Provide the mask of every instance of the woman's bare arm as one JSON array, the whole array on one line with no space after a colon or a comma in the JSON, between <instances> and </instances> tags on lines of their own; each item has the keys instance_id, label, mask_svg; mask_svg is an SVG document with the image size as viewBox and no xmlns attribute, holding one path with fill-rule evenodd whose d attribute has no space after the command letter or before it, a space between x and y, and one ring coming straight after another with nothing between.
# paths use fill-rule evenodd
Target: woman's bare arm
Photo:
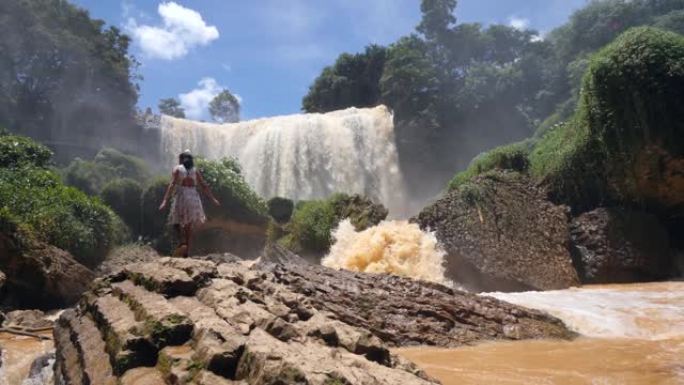
<instances>
[{"instance_id":1,"label":"woman's bare arm","mask_svg":"<svg viewBox=\"0 0 684 385\"><path fill-rule=\"evenodd\" d=\"M198 169L197 173L197 177L198 183L202 189L202 190L212 201L215 205L220 206L220 202L216 199L208 184L205 181Z\"/></svg>"},{"instance_id":2,"label":"woman's bare arm","mask_svg":"<svg viewBox=\"0 0 684 385\"><path fill-rule=\"evenodd\" d=\"M165 192L163 200L159 208L160 211L164 210L167 204L169 198L176 184L176 181L178 177L178 170L174 170L172 174L171 182L169 184Z\"/></svg>"}]
</instances>

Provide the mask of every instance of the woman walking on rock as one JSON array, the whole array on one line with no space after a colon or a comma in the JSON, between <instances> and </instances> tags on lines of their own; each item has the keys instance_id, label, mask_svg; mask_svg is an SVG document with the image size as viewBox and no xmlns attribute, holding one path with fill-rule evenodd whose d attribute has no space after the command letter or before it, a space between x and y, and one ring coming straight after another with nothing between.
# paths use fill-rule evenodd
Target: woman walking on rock
<instances>
[{"instance_id":1,"label":"woman walking on rock","mask_svg":"<svg viewBox=\"0 0 684 385\"><path fill-rule=\"evenodd\" d=\"M211 190L204 180L201 174L194 166L193 157L188 149L179 155L179 165L175 167L172 172L172 179L167 188L162 202L159 208L160 211L164 210L168 202L169 197L174 191L169 217L169 224L173 225L181 242L178 250L184 257L188 256L193 227L204 223L206 219L199 193L196 187L199 185L204 193L210 198L215 205L220 206L219 202L214 196Z\"/></svg>"}]
</instances>

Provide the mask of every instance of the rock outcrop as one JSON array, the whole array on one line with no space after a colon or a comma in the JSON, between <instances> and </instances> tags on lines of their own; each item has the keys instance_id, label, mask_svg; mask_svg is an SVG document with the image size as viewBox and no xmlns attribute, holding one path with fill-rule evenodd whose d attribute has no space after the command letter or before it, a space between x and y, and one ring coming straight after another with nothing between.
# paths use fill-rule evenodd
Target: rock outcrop
<instances>
[{"instance_id":1,"label":"rock outcrop","mask_svg":"<svg viewBox=\"0 0 684 385\"><path fill-rule=\"evenodd\" d=\"M216 263L208 260L161 258L157 262L130 264L120 272L102 279L85 295L77 308L64 312L55 328L57 384L64 384L281 384L431 384L436 383L412 364L392 354L387 347L419 343L432 343L448 347L493 338L573 337L560 321L539 312L524 309L489 298L482 298L436 285L396 277L367 275L336 271L313 265L265 262L258 264L247 262Z\"/></svg>"},{"instance_id":2,"label":"rock outcrop","mask_svg":"<svg viewBox=\"0 0 684 385\"><path fill-rule=\"evenodd\" d=\"M4 288L0 293L0 302L6 305L27 308L36 308L51 309L73 305L87 288L90 283L94 278L94 273L90 270L76 261L71 254L58 248L35 240L21 239L19 233L0 233L0 268L6 276Z\"/></svg>"},{"instance_id":3,"label":"rock outcrop","mask_svg":"<svg viewBox=\"0 0 684 385\"><path fill-rule=\"evenodd\" d=\"M582 281L586 283L619 283L662 279L673 275L672 259L669 244L668 232L654 215L642 212L618 208L600 208L574 218L571 223L571 234L574 260Z\"/></svg>"},{"instance_id":4,"label":"rock outcrop","mask_svg":"<svg viewBox=\"0 0 684 385\"><path fill-rule=\"evenodd\" d=\"M553 204L547 200L546 192L525 176L515 172L495 170L480 175L450 191L435 203L423 210L414 220L424 229L435 231L438 239L447 253L447 276L473 290L490 291L498 290L505 291L537 289L560 289L580 284L569 251L568 211L566 207Z\"/></svg>"}]
</instances>

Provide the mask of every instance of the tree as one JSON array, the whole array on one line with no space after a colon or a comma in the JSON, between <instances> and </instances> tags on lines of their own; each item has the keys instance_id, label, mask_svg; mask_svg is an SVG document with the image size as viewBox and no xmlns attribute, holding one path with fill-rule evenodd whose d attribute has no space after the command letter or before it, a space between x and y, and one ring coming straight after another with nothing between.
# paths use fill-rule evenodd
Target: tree
<instances>
[{"instance_id":1,"label":"tree","mask_svg":"<svg viewBox=\"0 0 684 385\"><path fill-rule=\"evenodd\" d=\"M209 112L214 120L220 123L235 123L240 121L240 100L228 90L222 90L209 104Z\"/></svg>"},{"instance_id":2,"label":"tree","mask_svg":"<svg viewBox=\"0 0 684 385\"><path fill-rule=\"evenodd\" d=\"M163 114L178 118L185 118L185 112L179 101L175 98L166 98L160 100L158 105L159 111Z\"/></svg>"},{"instance_id":3,"label":"tree","mask_svg":"<svg viewBox=\"0 0 684 385\"><path fill-rule=\"evenodd\" d=\"M135 125L133 119L138 94L135 70L137 63L128 53L130 38L115 27L106 28L104 21L92 19L86 11L62 0L2 0L0 4L0 100L0 123L12 131L31 136L57 147L62 143L87 143L95 153L106 139L124 137L124 131Z\"/></svg>"},{"instance_id":4,"label":"tree","mask_svg":"<svg viewBox=\"0 0 684 385\"><path fill-rule=\"evenodd\" d=\"M327 112L352 107L371 107L380 103L381 95L379 82L382 75L387 55L386 48L376 45L368 45L364 53L356 54L343 53L338 58L333 66L326 67L310 88L308 93L303 99L302 103L304 112Z\"/></svg>"},{"instance_id":5,"label":"tree","mask_svg":"<svg viewBox=\"0 0 684 385\"><path fill-rule=\"evenodd\" d=\"M230 91L226 89L219 93L209 104L209 111L213 119L214 120L221 123L234 123L240 121L240 103L236 96L233 95Z\"/></svg>"}]
</instances>

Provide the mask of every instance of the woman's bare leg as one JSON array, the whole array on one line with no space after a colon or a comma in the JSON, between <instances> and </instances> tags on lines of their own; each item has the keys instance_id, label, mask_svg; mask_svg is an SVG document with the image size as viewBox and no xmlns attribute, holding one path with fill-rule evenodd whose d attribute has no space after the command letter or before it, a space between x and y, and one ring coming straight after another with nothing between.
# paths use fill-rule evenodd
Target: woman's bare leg
<instances>
[{"instance_id":1,"label":"woman's bare leg","mask_svg":"<svg viewBox=\"0 0 684 385\"><path fill-rule=\"evenodd\" d=\"M191 239L192 235L192 224L188 224L184 226L184 232L186 249L184 253L184 257L188 257L190 246Z\"/></svg>"}]
</instances>

